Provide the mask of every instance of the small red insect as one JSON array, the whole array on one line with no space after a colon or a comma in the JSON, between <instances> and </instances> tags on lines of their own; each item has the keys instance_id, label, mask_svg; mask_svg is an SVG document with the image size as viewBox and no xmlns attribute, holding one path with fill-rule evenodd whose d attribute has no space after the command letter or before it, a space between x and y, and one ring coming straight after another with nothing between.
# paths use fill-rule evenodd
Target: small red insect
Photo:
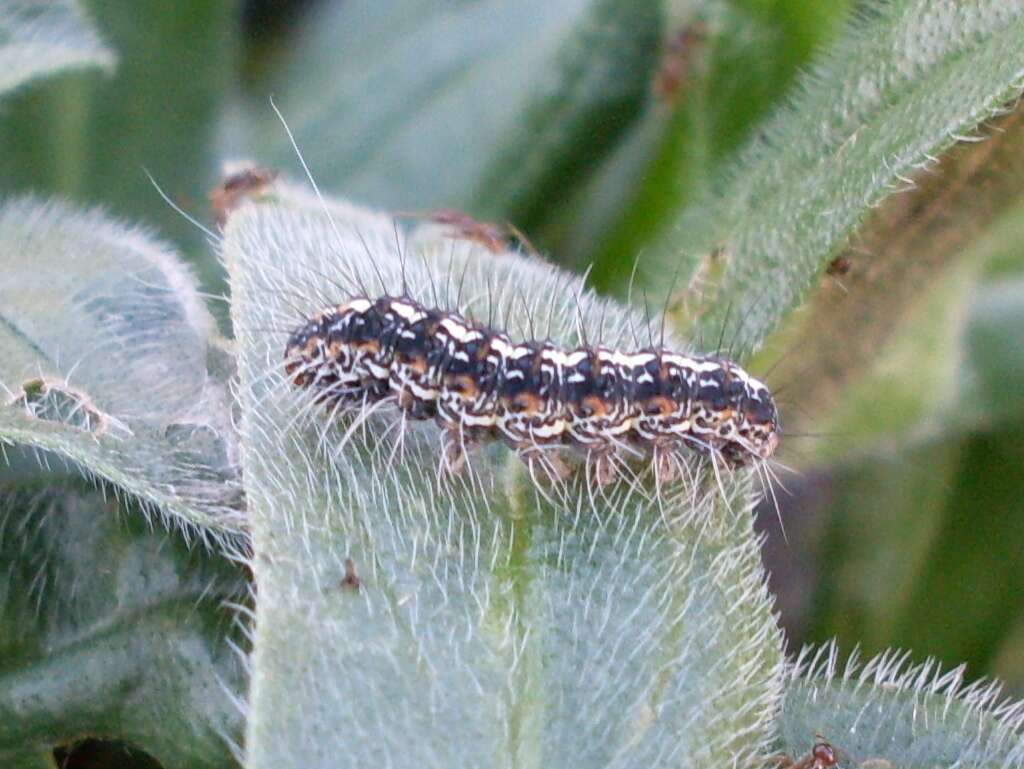
<instances>
[{"instance_id":1,"label":"small red insect","mask_svg":"<svg viewBox=\"0 0 1024 769\"><path fill-rule=\"evenodd\" d=\"M662 60L653 82L653 92L658 99L668 102L673 101L682 89L691 72L694 56L706 40L708 30L704 24L696 22L681 29L666 45Z\"/></svg>"},{"instance_id":2,"label":"small red insect","mask_svg":"<svg viewBox=\"0 0 1024 769\"><path fill-rule=\"evenodd\" d=\"M412 217L424 218L437 224L449 226L448 236L454 238L468 240L484 247L495 254L507 251L514 245L518 244L528 253L537 256L538 252L525 235L516 227L510 223L501 225L477 220L465 212L450 208L446 208L424 213L411 213L401 214Z\"/></svg>"},{"instance_id":3,"label":"small red insect","mask_svg":"<svg viewBox=\"0 0 1024 769\"><path fill-rule=\"evenodd\" d=\"M341 587L350 590L354 592L358 592L362 583L356 572L354 561L350 558L346 558L344 563L345 569L345 575L341 582Z\"/></svg>"},{"instance_id":4,"label":"small red insect","mask_svg":"<svg viewBox=\"0 0 1024 769\"><path fill-rule=\"evenodd\" d=\"M779 759L777 765L779 769L830 769L838 765L839 760L837 750L829 743L820 739L814 745L809 755L796 760L785 755Z\"/></svg>"},{"instance_id":5,"label":"small red insect","mask_svg":"<svg viewBox=\"0 0 1024 769\"><path fill-rule=\"evenodd\" d=\"M851 258L847 256L839 256L832 260L826 268L826 273L831 276L843 276L849 273L853 266L853 262Z\"/></svg>"},{"instance_id":6,"label":"small red insect","mask_svg":"<svg viewBox=\"0 0 1024 769\"><path fill-rule=\"evenodd\" d=\"M218 186L209 193L209 198L216 222L223 227L231 213L238 208L245 199L258 198L266 194L279 173L276 169L252 166L227 175Z\"/></svg>"}]
</instances>

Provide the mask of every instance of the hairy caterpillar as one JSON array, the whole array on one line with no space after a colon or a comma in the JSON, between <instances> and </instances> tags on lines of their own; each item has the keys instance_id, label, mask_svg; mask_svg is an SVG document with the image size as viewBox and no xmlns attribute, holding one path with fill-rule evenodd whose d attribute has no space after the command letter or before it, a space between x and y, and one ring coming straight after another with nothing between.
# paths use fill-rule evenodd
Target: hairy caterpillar
<instances>
[{"instance_id":1,"label":"hairy caterpillar","mask_svg":"<svg viewBox=\"0 0 1024 769\"><path fill-rule=\"evenodd\" d=\"M434 419L444 431L447 458L454 469L462 465L465 445L499 438L529 461L550 447L584 450L600 485L614 479L612 458L621 447L651 452L664 478L672 475L671 455L682 447L722 457L733 466L771 457L780 441L777 411L769 389L728 359L710 356L691 356L655 347L631 353L600 346L565 350L547 342L513 342L507 334L451 313L426 307L406 297L359 297L316 313L290 335L285 352L285 368L294 385L314 391L316 400L332 408L391 400L412 420ZM568 470L559 463L549 463L560 476Z\"/></svg>"}]
</instances>

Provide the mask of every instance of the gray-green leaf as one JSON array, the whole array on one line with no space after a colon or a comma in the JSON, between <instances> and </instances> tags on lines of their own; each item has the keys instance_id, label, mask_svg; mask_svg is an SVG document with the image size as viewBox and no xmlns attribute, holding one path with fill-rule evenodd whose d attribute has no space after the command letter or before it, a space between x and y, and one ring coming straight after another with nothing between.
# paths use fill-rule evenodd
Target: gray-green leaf
<instances>
[{"instance_id":1,"label":"gray-green leaf","mask_svg":"<svg viewBox=\"0 0 1024 769\"><path fill-rule=\"evenodd\" d=\"M687 464L690 481L657 501L642 493L651 478L595 490L582 471L564 487L531 478L519 461L498 445L472 453L470 477L439 478L439 437L433 425L404 425L402 444L392 440L403 427L395 418L330 419L284 375L282 356L288 332L318 308L344 300L348 290L398 294L404 285L419 299L507 325L514 336L527 337L530 327L567 345L579 342L578 322L595 338L603 317L606 341L630 344L639 319L584 290L578 280L539 262L417 232L400 244L388 218L332 203L333 225L322 211L286 194L283 205L244 208L229 221L225 243L240 350L243 456L254 534L254 571L259 590L246 747L249 767L376 766L748 766L765 747L779 684L780 640L764 585L749 509L749 476L725 474L719 483L700 463Z\"/></svg>"},{"instance_id":2,"label":"gray-green leaf","mask_svg":"<svg viewBox=\"0 0 1024 769\"><path fill-rule=\"evenodd\" d=\"M96 737L123 740L155 757L165 769L218 769L235 765L231 754L241 737L241 712L237 703L244 691L243 632L225 603L247 603L248 586L242 569L210 549L190 548L176 535L150 526L141 516L79 481L53 483L0 488L0 763L9 769L53 768L52 750L83 738Z\"/></svg>"},{"instance_id":3,"label":"gray-green leaf","mask_svg":"<svg viewBox=\"0 0 1024 769\"><path fill-rule=\"evenodd\" d=\"M315 175L323 185L392 209L456 206L483 217L511 218L523 227L570 187L635 118L648 94L651 74L657 62L663 21L660 3L649 0L530 0L514 3L493 0L440 4L415 0L358 0L321 9L295 47L302 52L275 84L282 108ZM245 122L261 128L254 147L260 157L295 165L293 153L283 130L261 97Z\"/></svg>"},{"instance_id":4,"label":"gray-green leaf","mask_svg":"<svg viewBox=\"0 0 1024 769\"><path fill-rule=\"evenodd\" d=\"M99 67L109 70L114 67L115 55L103 42L75 0L1 0L0 5L0 94L11 90L35 78L59 71L89 67Z\"/></svg>"},{"instance_id":5,"label":"gray-green leaf","mask_svg":"<svg viewBox=\"0 0 1024 769\"><path fill-rule=\"evenodd\" d=\"M702 259L706 270L722 272L702 306L708 307L699 324L713 340L728 320L726 337L741 347L756 347L799 300L832 253L881 199L908 183L908 176L928 166L932 158L1011 102L1024 88L1024 63L1020 44L1024 36L1024 3L1020 0L986 0L968 3L951 0L870 3L806 78L790 109L778 113L733 165L728 182L709 200L688 210L665 243L663 253L686 261L686 271L696 271Z\"/></svg>"},{"instance_id":6,"label":"gray-green leaf","mask_svg":"<svg viewBox=\"0 0 1024 769\"><path fill-rule=\"evenodd\" d=\"M860 666L855 659L839 670L834 646L826 646L812 654L806 649L787 688L780 717L779 730L785 752L796 757L806 754L819 736L838 748L843 765L897 769L936 769L959 766L983 769L1018 769L1024 764L1023 705L1005 700L995 684L963 686L963 667L943 674L934 662L914 667L907 664L908 655L887 652Z\"/></svg>"},{"instance_id":7,"label":"gray-green leaf","mask_svg":"<svg viewBox=\"0 0 1024 769\"><path fill-rule=\"evenodd\" d=\"M236 441L231 423L227 383L208 375L208 358L219 355L211 319L196 291L193 278L170 250L141 231L128 228L94 211L79 211L57 202L16 199L0 207L0 345L0 440L46 449L72 461L169 516L170 522L210 535L241 533L240 490L236 472Z\"/></svg>"}]
</instances>

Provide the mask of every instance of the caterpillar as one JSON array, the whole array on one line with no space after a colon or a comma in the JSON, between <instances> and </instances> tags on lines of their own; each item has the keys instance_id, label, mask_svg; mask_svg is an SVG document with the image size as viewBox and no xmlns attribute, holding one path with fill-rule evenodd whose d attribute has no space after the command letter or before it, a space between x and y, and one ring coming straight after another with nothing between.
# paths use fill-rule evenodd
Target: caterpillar
<instances>
[{"instance_id":1,"label":"caterpillar","mask_svg":"<svg viewBox=\"0 0 1024 769\"><path fill-rule=\"evenodd\" d=\"M613 458L621 448L651 452L665 478L673 475L671 456L682 447L722 458L733 467L773 456L780 439L778 413L769 389L730 360L716 356L694 356L653 347L635 353L600 346L563 349L549 342L515 342L506 334L451 312L428 308L405 296L357 296L342 304L319 310L289 336L284 356L286 372L294 386L314 391L316 401L332 409L391 400L411 420L435 420L442 429L447 460L454 471L465 463L465 446L498 438L530 462L548 449L569 448L585 451L599 485L611 482L615 475ZM548 454L544 458L560 477L569 469Z\"/></svg>"}]
</instances>

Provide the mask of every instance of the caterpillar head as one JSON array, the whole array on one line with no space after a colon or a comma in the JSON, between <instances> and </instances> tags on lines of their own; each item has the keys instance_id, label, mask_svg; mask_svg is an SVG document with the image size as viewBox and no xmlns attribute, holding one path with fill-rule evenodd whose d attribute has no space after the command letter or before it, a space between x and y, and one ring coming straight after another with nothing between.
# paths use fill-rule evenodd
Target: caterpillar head
<instances>
[{"instance_id":1,"label":"caterpillar head","mask_svg":"<svg viewBox=\"0 0 1024 769\"><path fill-rule=\"evenodd\" d=\"M779 445L781 434L778 412L773 398L767 387L756 379L748 378L742 395L735 405L733 441L740 449L757 458L768 459L773 455Z\"/></svg>"},{"instance_id":2,"label":"caterpillar head","mask_svg":"<svg viewBox=\"0 0 1024 769\"><path fill-rule=\"evenodd\" d=\"M766 459L774 454L780 439L779 421L774 401L768 388L732 362L722 359L696 359L672 353L662 354L662 366L650 396L643 400L640 421L644 434L654 438L658 436L671 436L684 441L704 452L720 451L731 464L745 464L754 459Z\"/></svg>"}]
</instances>

